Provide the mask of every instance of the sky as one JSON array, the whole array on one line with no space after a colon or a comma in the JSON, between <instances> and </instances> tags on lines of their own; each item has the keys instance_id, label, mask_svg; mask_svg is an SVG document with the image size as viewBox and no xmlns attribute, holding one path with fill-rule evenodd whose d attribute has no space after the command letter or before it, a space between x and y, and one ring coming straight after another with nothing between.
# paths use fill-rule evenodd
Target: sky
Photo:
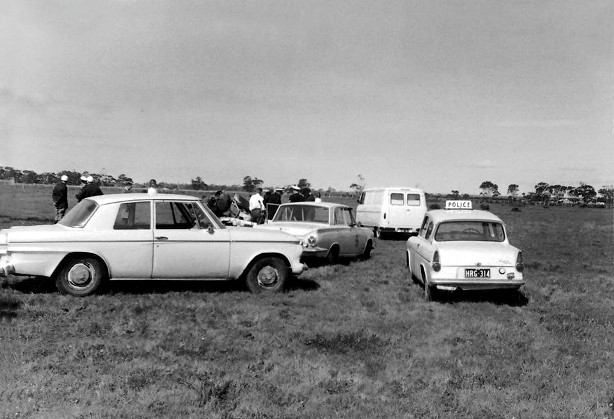
<instances>
[{"instance_id":1,"label":"sky","mask_svg":"<svg viewBox=\"0 0 614 419\"><path fill-rule=\"evenodd\" d=\"M598 188L614 183L614 0L409 0L363 1L255 0L251 1L163 0L0 0L0 165L40 172L69 170L126 175L141 183L150 180L185 183L199 176L208 184L242 184L245 175L262 179L265 186L284 186L305 178L316 188L346 190L362 175L365 186L418 186L431 193L478 193L482 181L493 181L505 195L509 184L518 184L521 192L532 192L538 182L576 186L583 182Z\"/></svg>"}]
</instances>

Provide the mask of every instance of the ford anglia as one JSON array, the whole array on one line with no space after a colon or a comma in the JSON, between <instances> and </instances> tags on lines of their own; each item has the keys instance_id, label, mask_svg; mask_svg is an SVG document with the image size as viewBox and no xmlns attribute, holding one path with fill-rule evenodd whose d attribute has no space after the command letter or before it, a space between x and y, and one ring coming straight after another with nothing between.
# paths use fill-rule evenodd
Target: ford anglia
<instances>
[{"instance_id":1,"label":"ford anglia","mask_svg":"<svg viewBox=\"0 0 614 419\"><path fill-rule=\"evenodd\" d=\"M79 202L58 224L7 228L0 231L0 276L18 275L52 278L60 292L77 296L93 294L110 280L244 280L253 293L282 291L290 274L301 274L305 268L300 258L303 248L296 237L281 232L229 227L224 226L214 214L195 197L182 195L137 193L90 197Z\"/></svg>"},{"instance_id":2,"label":"ford anglia","mask_svg":"<svg viewBox=\"0 0 614 419\"><path fill-rule=\"evenodd\" d=\"M425 300L435 299L437 291L517 289L525 283L523 276L524 267L521 251L509 243L506 228L500 218L487 211L473 210L471 201L448 201L445 209L437 209L428 211L425 216L418 236L410 237L406 244L406 264L411 278L416 278L423 284Z\"/></svg>"}]
</instances>

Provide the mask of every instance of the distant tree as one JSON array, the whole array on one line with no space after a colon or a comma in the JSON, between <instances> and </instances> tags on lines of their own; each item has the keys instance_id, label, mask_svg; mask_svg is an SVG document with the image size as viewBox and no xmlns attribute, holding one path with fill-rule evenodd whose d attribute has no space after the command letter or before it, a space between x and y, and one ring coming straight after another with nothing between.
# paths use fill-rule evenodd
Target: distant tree
<instances>
[{"instance_id":1,"label":"distant tree","mask_svg":"<svg viewBox=\"0 0 614 419\"><path fill-rule=\"evenodd\" d=\"M581 184L579 187L575 188L574 193L575 195L582 198L582 199L585 203L590 201L591 199L595 197L597 193L594 188L593 186L581 182Z\"/></svg>"},{"instance_id":2,"label":"distant tree","mask_svg":"<svg viewBox=\"0 0 614 419\"><path fill-rule=\"evenodd\" d=\"M614 198L614 185L610 185L608 186L604 186L598 190L598 194L599 193L603 196L603 200L606 204L611 205L612 205Z\"/></svg>"},{"instance_id":3,"label":"distant tree","mask_svg":"<svg viewBox=\"0 0 614 419\"><path fill-rule=\"evenodd\" d=\"M124 185L128 183L134 183L132 178L129 177L122 173L117 178L117 182L122 185Z\"/></svg>"},{"instance_id":4,"label":"distant tree","mask_svg":"<svg viewBox=\"0 0 614 419\"><path fill-rule=\"evenodd\" d=\"M519 186L516 184L511 184L508 186L507 193L513 198L515 198L518 194L519 190Z\"/></svg>"},{"instance_id":5,"label":"distant tree","mask_svg":"<svg viewBox=\"0 0 614 419\"><path fill-rule=\"evenodd\" d=\"M451 194L454 199L458 199L460 195L459 191L457 190L451 190Z\"/></svg>"},{"instance_id":6,"label":"distant tree","mask_svg":"<svg viewBox=\"0 0 614 419\"><path fill-rule=\"evenodd\" d=\"M22 173L22 177L20 181L21 183L32 184L37 183L38 178L38 174L35 172L31 170L24 170Z\"/></svg>"},{"instance_id":7,"label":"distant tree","mask_svg":"<svg viewBox=\"0 0 614 419\"><path fill-rule=\"evenodd\" d=\"M535 195L538 197L540 197L544 195L544 193L548 192L549 184L545 182L540 182L534 186L535 190Z\"/></svg>"},{"instance_id":8,"label":"distant tree","mask_svg":"<svg viewBox=\"0 0 614 419\"><path fill-rule=\"evenodd\" d=\"M39 173L39 177L40 183L47 184L54 184L58 182L59 181L59 177L54 173L49 172L45 172L40 174Z\"/></svg>"},{"instance_id":9,"label":"distant tree","mask_svg":"<svg viewBox=\"0 0 614 419\"><path fill-rule=\"evenodd\" d=\"M497 196L500 194L498 190L498 185L493 183L490 181L485 181L480 185L480 189L483 191L479 194L485 197Z\"/></svg>"},{"instance_id":10,"label":"distant tree","mask_svg":"<svg viewBox=\"0 0 614 419\"><path fill-rule=\"evenodd\" d=\"M191 180L191 183L192 189L197 190L204 190L208 185L204 182L200 176L195 177L197 178Z\"/></svg>"}]
</instances>

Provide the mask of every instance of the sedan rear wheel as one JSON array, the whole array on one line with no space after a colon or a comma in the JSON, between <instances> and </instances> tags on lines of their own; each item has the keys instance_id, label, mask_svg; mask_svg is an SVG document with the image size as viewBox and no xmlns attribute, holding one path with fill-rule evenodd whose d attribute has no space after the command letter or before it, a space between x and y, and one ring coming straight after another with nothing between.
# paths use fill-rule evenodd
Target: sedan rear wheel
<instances>
[{"instance_id":1,"label":"sedan rear wheel","mask_svg":"<svg viewBox=\"0 0 614 419\"><path fill-rule=\"evenodd\" d=\"M289 275L288 268L282 259L276 257L265 257L255 262L247 273L246 279L246 283L251 292L255 294L266 293L272 293L281 292L285 287Z\"/></svg>"},{"instance_id":2,"label":"sedan rear wheel","mask_svg":"<svg viewBox=\"0 0 614 419\"><path fill-rule=\"evenodd\" d=\"M107 276L106 270L104 266L99 260L89 257L77 257L69 260L64 264L57 277L56 282L56 286L62 294L69 294L75 296L86 296L92 294L97 291Z\"/></svg>"}]
</instances>

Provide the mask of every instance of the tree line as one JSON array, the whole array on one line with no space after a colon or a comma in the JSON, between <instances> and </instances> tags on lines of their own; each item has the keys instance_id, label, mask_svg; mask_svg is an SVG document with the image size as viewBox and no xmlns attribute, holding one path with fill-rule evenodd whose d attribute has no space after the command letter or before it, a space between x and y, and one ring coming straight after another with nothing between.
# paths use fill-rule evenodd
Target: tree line
<instances>
[{"instance_id":1,"label":"tree line","mask_svg":"<svg viewBox=\"0 0 614 419\"><path fill-rule=\"evenodd\" d=\"M7 166L0 166L0 180L12 180L16 183L25 184L54 184L60 181L61 176L66 175L68 178L67 184L72 185L81 185L83 177L91 176L102 186L112 187L115 186L123 186L127 184L132 184L136 187L146 187L147 183L135 183L132 178L123 173L117 176L102 173L82 172L74 170L63 170L56 172L48 172L38 173L32 170L22 170ZM243 184L207 184L201 176L197 176L188 183L171 183L163 181L157 181L158 187L162 189L199 190L224 190L253 192L255 189L264 185L264 181L256 176L247 175L243 179ZM301 178L295 185L301 188L309 188L311 185L306 178ZM327 190L318 190L321 192L335 193L337 191L330 186ZM286 190L292 185L285 185L279 188Z\"/></svg>"},{"instance_id":2,"label":"tree line","mask_svg":"<svg viewBox=\"0 0 614 419\"><path fill-rule=\"evenodd\" d=\"M569 186L557 184L550 184L546 182L539 182L534 187L535 191L527 193L519 194L519 186L516 184L510 184L507 190L508 198L515 199L521 197L531 202L539 202L563 199L567 197L586 203L594 201L600 201L611 204L614 193L614 185L605 185L597 190L591 185L581 182L579 186ZM480 191L480 196L487 198L495 198L501 195L498 189L498 185L490 181L483 181L479 187ZM459 191L451 191L458 193Z\"/></svg>"}]
</instances>

